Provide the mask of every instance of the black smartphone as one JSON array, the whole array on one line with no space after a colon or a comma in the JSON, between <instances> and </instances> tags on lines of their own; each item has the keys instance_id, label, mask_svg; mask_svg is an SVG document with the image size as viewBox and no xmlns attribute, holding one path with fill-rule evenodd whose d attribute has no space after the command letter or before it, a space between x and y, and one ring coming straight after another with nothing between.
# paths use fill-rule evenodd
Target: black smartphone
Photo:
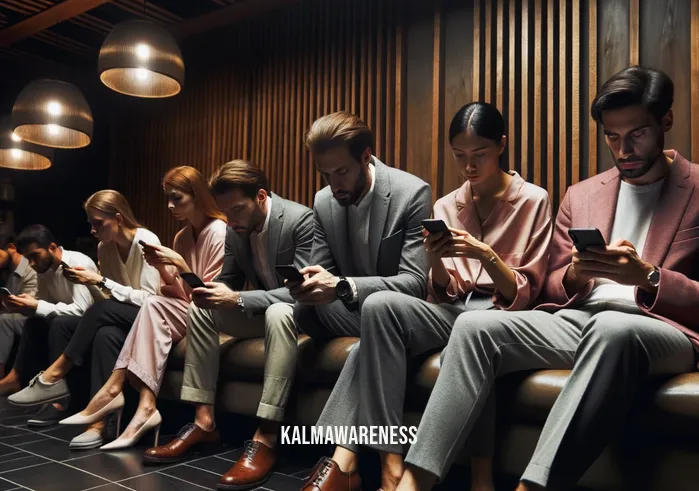
<instances>
[{"instance_id":1,"label":"black smartphone","mask_svg":"<svg viewBox=\"0 0 699 491\"><path fill-rule=\"evenodd\" d=\"M139 240L138 243L144 248L153 248L148 244L143 241L143 240Z\"/></svg>"},{"instance_id":2,"label":"black smartphone","mask_svg":"<svg viewBox=\"0 0 699 491\"><path fill-rule=\"evenodd\" d=\"M306 281L304 277L295 266L291 265L276 265L275 268L278 274L291 282L301 282Z\"/></svg>"},{"instance_id":3,"label":"black smartphone","mask_svg":"<svg viewBox=\"0 0 699 491\"><path fill-rule=\"evenodd\" d=\"M583 252L589 247L605 247L606 243L600 231L595 228L572 228L567 231L573 241L577 250Z\"/></svg>"},{"instance_id":4,"label":"black smartphone","mask_svg":"<svg viewBox=\"0 0 699 491\"><path fill-rule=\"evenodd\" d=\"M0 287L0 296L4 296L4 297L9 296L13 295L12 294L9 289L8 289L4 287Z\"/></svg>"},{"instance_id":5,"label":"black smartphone","mask_svg":"<svg viewBox=\"0 0 699 491\"><path fill-rule=\"evenodd\" d=\"M422 226L431 234L435 234L440 233L451 234L447 225L443 220L439 219L422 219Z\"/></svg>"},{"instance_id":6,"label":"black smartphone","mask_svg":"<svg viewBox=\"0 0 699 491\"><path fill-rule=\"evenodd\" d=\"M180 277L192 288L206 288L205 284L196 274L189 272L187 273L180 273Z\"/></svg>"},{"instance_id":7,"label":"black smartphone","mask_svg":"<svg viewBox=\"0 0 699 491\"><path fill-rule=\"evenodd\" d=\"M66 263L63 261L61 261L60 264L63 268L64 269L71 269L71 266L70 266Z\"/></svg>"}]
</instances>

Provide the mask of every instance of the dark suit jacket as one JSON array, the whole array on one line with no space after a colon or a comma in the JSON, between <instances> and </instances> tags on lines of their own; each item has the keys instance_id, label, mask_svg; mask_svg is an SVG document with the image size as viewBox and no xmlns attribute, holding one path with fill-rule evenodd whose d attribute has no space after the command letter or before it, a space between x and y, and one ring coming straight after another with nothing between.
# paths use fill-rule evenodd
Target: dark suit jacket
<instances>
[{"instance_id":1,"label":"dark suit jacket","mask_svg":"<svg viewBox=\"0 0 699 491\"><path fill-rule=\"evenodd\" d=\"M240 291L245 311L254 314L264 313L268 307L277 302L293 303L293 300L284 284L284 280L274 270L275 266L293 264L299 269L309 265L313 239L313 215L312 210L302 205L271 194L273 202L268 228L268 258L277 283L274 289L266 290L255 272L248 234L240 235L229 228L227 232L223 269L216 280L224 283L234 291ZM248 279L255 289L251 291L241 291Z\"/></svg>"},{"instance_id":2,"label":"dark suit jacket","mask_svg":"<svg viewBox=\"0 0 699 491\"><path fill-rule=\"evenodd\" d=\"M406 172L386 166L374 156L375 180L373 201L371 207L369 227L369 246L374 275L366 277L352 277L357 287L360 306L371 293L384 290L398 291L422 299L426 298L426 282L429 265L424 249L421 221L431 216L431 188L426 182ZM314 206L314 240L311 264L321 266L339 276L350 276L351 252L347 235L347 211L333 198L331 189L328 185L316 194Z\"/></svg>"},{"instance_id":3,"label":"dark suit jacket","mask_svg":"<svg viewBox=\"0 0 699 491\"><path fill-rule=\"evenodd\" d=\"M636 288L636 304L650 316L664 321L685 333L695 345L699 348L699 195L697 189L699 185L699 166L688 161L675 151L669 151L665 153L674 159L660 194L644 246L642 258L660 269L660 282L656 297L652 298L642 290ZM563 285L563 279L571 261L573 244L567 232L569 228L598 228L608 243L611 235L620 185L620 174L615 168L584 181L569 188L558 212L550 254L549 272L544 289L544 300L551 302L537 307L548 310L575 307L592 290L593 282L589 282L583 290L571 298L567 294Z\"/></svg>"}]
</instances>

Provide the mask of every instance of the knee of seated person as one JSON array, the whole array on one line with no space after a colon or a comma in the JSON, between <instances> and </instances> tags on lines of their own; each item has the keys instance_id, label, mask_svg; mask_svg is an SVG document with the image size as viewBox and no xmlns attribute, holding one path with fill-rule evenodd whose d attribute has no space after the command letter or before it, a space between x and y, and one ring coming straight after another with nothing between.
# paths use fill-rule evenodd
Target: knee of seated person
<instances>
[{"instance_id":1,"label":"knee of seated person","mask_svg":"<svg viewBox=\"0 0 699 491\"><path fill-rule=\"evenodd\" d=\"M637 334L638 330L638 326L634 324L634 320L635 316L619 312L611 311L604 311L593 316L583 329L582 343L594 343L606 347L626 347L634 344L639 340Z\"/></svg>"},{"instance_id":2,"label":"knee of seated person","mask_svg":"<svg viewBox=\"0 0 699 491\"><path fill-rule=\"evenodd\" d=\"M391 308L398 306L403 306L407 302L415 300L415 298L398 292L390 291L379 291L369 295L362 304L362 315L384 309Z\"/></svg>"},{"instance_id":3,"label":"knee of seated person","mask_svg":"<svg viewBox=\"0 0 699 491\"><path fill-rule=\"evenodd\" d=\"M502 311L474 311L463 313L458 316L454 324L450 339L462 339L466 342L478 338L487 337L494 339L499 337L505 332L505 328L502 317Z\"/></svg>"},{"instance_id":4,"label":"knee of seated person","mask_svg":"<svg viewBox=\"0 0 699 491\"><path fill-rule=\"evenodd\" d=\"M285 327L290 325L294 326L295 312L296 311L289 308L288 304L280 303L272 304L265 312L265 324L267 329L280 327Z\"/></svg>"}]
</instances>

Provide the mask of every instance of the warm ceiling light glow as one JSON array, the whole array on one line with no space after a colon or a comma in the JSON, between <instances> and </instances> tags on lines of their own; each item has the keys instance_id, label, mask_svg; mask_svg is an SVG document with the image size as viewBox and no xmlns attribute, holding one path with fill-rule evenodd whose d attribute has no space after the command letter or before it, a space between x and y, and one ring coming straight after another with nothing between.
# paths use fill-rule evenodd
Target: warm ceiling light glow
<instances>
[{"instance_id":1,"label":"warm ceiling light glow","mask_svg":"<svg viewBox=\"0 0 699 491\"><path fill-rule=\"evenodd\" d=\"M47 105L47 110L49 114L53 116L57 116L61 115L62 111L62 109L61 104L55 101L50 101Z\"/></svg>"},{"instance_id":2,"label":"warm ceiling light glow","mask_svg":"<svg viewBox=\"0 0 699 491\"><path fill-rule=\"evenodd\" d=\"M136 75L137 79L141 81L145 81L148 77L148 70L147 70L143 68L140 68L136 69Z\"/></svg>"},{"instance_id":3,"label":"warm ceiling light glow","mask_svg":"<svg viewBox=\"0 0 699 491\"><path fill-rule=\"evenodd\" d=\"M146 44L142 43L136 46L136 54L139 59L143 60L147 60L150 56L150 47Z\"/></svg>"},{"instance_id":4,"label":"warm ceiling light glow","mask_svg":"<svg viewBox=\"0 0 699 491\"><path fill-rule=\"evenodd\" d=\"M59 129L58 125L53 124L49 124L48 126L48 130L49 134L53 136L58 135L59 131Z\"/></svg>"},{"instance_id":5,"label":"warm ceiling light glow","mask_svg":"<svg viewBox=\"0 0 699 491\"><path fill-rule=\"evenodd\" d=\"M11 135L11 137L12 141L16 142L20 142L21 140L22 139L13 132Z\"/></svg>"},{"instance_id":6,"label":"warm ceiling light glow","mask_svg":"<svg viewBox=\"0 0 699 491\"><path fill-rule=\"evenodd\" d=\"M21 158L22 154L22 151L19 149L13 149L12 148L11 153L12 158L17 159Z\"/></svg>"}]
</instances>

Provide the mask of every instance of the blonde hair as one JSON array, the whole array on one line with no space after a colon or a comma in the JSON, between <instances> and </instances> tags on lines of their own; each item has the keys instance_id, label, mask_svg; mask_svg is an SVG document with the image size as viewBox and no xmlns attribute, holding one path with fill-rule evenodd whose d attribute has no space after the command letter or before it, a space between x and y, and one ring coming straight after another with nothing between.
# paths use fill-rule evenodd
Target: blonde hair
<instances>
[{"instance_id":1,"label":"blonde hair","mask_svg":"<svg viewBox=\"0 0 699 491\"><path fill-rule=\"evenodd\" d=\"M164 190L168 186L193 196L198 205L206 216L213 219L219 219L225 222L227 221L225 216L218 208L206 181L201 173L195 168L188 166L181 166L169 170L165 175L163 179L163 186Z\"/></svg>"},{"instance_id":2,"label":"blonde hair","mask_svg":"<svg viewBox=\"0 0 699 491\"><path fill-rule=\"evenodd\" d=\"M125 226L131 229L141 228L142 226L136 218L128 201L122 194L114 190L102 190L95 193L88 198L84 204L84 209L92 208L93 209L111 216L121 215Z\"/></svg>"},{"instance_id":3,"label":"blonde hair","mask_svg":"<svg viewBox=\"0 0 699 491\"><path fill-rule=\"evenodd\" d=\"M346 146L354 159L361 162L361 156L367 148L373 149L373 134L370 128L356 115L346 112L337 112L322 117L316 120L306 134L305 141L306 146L312 153L322 153L332 148Z\"/></svg>"}]
</instances>

